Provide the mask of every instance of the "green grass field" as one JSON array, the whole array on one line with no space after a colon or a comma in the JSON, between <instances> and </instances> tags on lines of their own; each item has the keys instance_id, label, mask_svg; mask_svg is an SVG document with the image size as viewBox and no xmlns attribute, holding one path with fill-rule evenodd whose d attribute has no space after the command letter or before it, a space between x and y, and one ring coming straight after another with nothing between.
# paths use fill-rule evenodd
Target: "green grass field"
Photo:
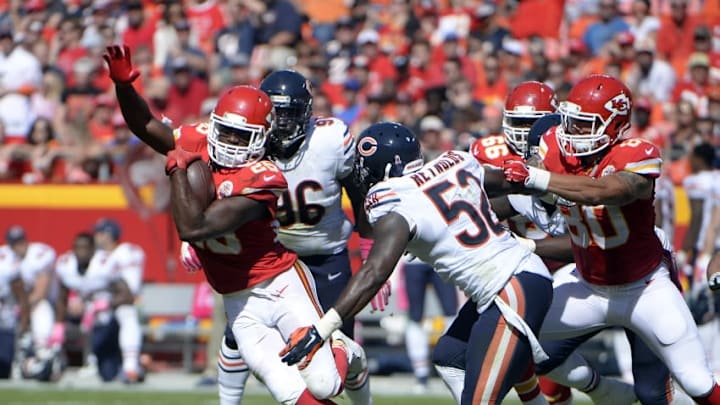
<instances>
[{"instance_id":1,"label":"green grass field","mask_svg":"<svg viewBox=\"0 0 720 405\"><path fill-rule=\"evenodd\" d=\"M122 391L96 390L89 391L35 388L31 389L6 389L0 388L0 404L7 405L87 405L93 404L107 405L209 405L218 403L216 394L211 392L194 393L190 392L183 392L179 393L135 390L131 389ZM374 396L374 405L451 405L455 403L448 398L420 396L392 397ZM243 400L243 405L258 405L273 404L274 402L269 396L261 395L248 395ZM519 405L520 401L508 400L504 404ZM338 404L349 404L347 400L341 399ZM575 404L582 404L577 400Z\"/></svg>"},{"instance_id":2,"label":"green grass field","mask_svg":"<svg viewBox=\"0 0 720 405\"><path fill-rule=\"evenodd\" d=\"M92 404L107 405L208 405L219 403L215 393L191 393L185 392L179 393L129 390L125 391L106 391L102 390L84 391L77 390L27 389L0 389L0 403L7 405L88 405ZM452 399L432 397L374 397L374 404L379 405L452 405ZM243 400L243 405L258 405L273 404L274 402L269 396L259 395L248 395ZM347 400L340 400L339 404L347 404ZM513 404L517 402L507 402Z\"/></svg>"}]
</instances>

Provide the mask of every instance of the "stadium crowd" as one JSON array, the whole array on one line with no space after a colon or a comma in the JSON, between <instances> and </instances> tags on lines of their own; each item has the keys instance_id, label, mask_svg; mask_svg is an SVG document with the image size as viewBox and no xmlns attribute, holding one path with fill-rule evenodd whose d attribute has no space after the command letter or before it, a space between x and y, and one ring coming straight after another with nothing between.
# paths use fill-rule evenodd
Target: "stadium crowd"
<instances>
[{"instance_id":1,"label":"stadium crowd","mask_svg":"<svg viewBox=\"0 0 720 405\"><path fill-rule=\"evenodd\" d=\"M303 74L313 85L312 114L340 118L355 135L378 121L395 121L413 128L428 160L450 149L467 150L476 139L502 133L505 98L518 83L533 80L548 84L562 101L577 81L593 73L605 73L623 80L634 94L633 126L628 136L642 138L657 145L665 162L656 191L658 222L671 239L674 231L674 187L684 187L691 202L690 231L679 248L679 259L693 279L692 263L708 266L711 213L718 203L709 203L703 219L696 214L706 209L692 202L705 199L705 185L691 175L715 170L720 142L720 6L708 1L676 0L529 0L523 1L433 0L338 0L116 1L112 0L10 1L0 3L0 180L27 184L121 182L131 190L148 183L167 189L163 158L133 136L122 116L102 54L110 44L127 44L141 77L133 83L155 115L174 127L207 119L223 90L236 84L257 84L272 71L291 68ZM710 311L699 309L695 321L707 324ZM705 290L694 289L690 300L707 300ZM166 209L169 201L160 199L154 203L157 210ZM711 341L718 325L712 322Z\"/></svg>"}]
</instances>

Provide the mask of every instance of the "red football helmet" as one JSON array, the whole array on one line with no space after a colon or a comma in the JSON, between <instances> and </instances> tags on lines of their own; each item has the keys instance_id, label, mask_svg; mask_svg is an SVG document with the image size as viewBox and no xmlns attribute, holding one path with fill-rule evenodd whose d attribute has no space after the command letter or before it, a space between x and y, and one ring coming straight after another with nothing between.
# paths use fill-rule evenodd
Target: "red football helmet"
<instances>
[{"instance_id":1,"label":"red football helmet","mask_svg":"<svg viewBox=\"0 0 720 405\"><path fill-rule=\"evenodd\" d=\"M527 81L519 84L507 95L503 116L503 130L506 142L517 154L523 155L527 150L527 139L532 125L538 118L556 111L557 107L557 100L554 90L544 83L533 81Z\"/></svg>"},{"instance_id":2,"label":"red football helmet","mask_svg":"<svg viewBox=\"0 0 720 405\"><path fill-rule=\"evenodd\" d=\"M630 127L630 122L632 107L632 96L628 88L619 80L607 75L591 75L579 81L570 91L566 101L560 103L558 110L562 118L562 124L557 133L557 138L562 152L568 156L588 156L596 153L610 146L623 136Z\"/></svg>"},{"instance_id":3,"label":"red football helmet","mask_svg":"<svg viewBox=\"0 0 720 405\"><path fill-rule=\"evenodd\" d=\"M266 140L274 122L274 112L273 105L266 93L252 86L234 86L225 91L221 96L211 114L211 126L208 138L208 149L209 155L213 162L223 167L236 168L257 162L264 157Z\"/></svg>"}]
</instances>

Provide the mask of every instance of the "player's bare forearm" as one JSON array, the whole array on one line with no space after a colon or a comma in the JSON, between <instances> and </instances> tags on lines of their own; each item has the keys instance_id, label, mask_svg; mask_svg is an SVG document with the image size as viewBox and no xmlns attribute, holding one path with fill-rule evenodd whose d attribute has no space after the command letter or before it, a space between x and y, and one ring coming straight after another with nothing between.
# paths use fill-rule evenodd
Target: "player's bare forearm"
<instances>
[{"instance_id":1,"label":"player's bare forearm","mask_svg":"<svg viewBox=\"0 0 720 405\"><path fill-rule=\"evenodd\" d=\"M569 235L563 235L561 236L547 238L535 241L536 245L535 252L540 257L562 262L565 263L572 263L574 259L572 248L571 239Z\"/></svg>"},{"instance_id":2,"label":"player's bare forearm","mask_svg":"<svg viewBox=\"0 0 720 405\"><path fill-rule=\"evenodd\" d=\"M172 128L164 124L153 116L146 101L140 96L131 84L116 84L116 93L120 108L125 121L132 133L139 137L142 141L158 152L164 155L175 147L174 138L172 132Z\"/></svg>"},{"instance_id":3,"label":"player's bare forearm","mask_svg":"<svg viewBox=\"0 0 720 405\"><path fill-rule=\"evenodd\" d=\"M623 171L615 174L596 178L586 176L552 173L547 190L554 193L568 200L584 205L613 205L620 206L628 204L638 199L652 198L653 186L653 179L638 174Z\"/></svg>"},{"instance_id":4,"label":"player's bare forearm","mask_svg":"<svg viewBox=\"0 0 720 405\"><path fill-rule=\"evenodd\" d=\"M132 305L134 302L134 297L128 286L126 282L122 280L118 280L113 282L111 286L112 296L110 303L111 307L116 308L122 305Z\"/></svg>"},{"instance_id":5,"label":"player's bare forearm","mask_svg":"<svg viewBox=\"0 0 720 405\"><path fill-rule=\"evenodd\" d=\"M189 242L195 242L215 238L234 231L246 223L255 220L263 218L268 212L265 204L242 196L236 196L214 201L206 209L197 201L190 187L185 169L177 169L170 175L171 187L171 208L173 217L180 239Z\"/></svg>"},{"instance_id":6,"label":"player's bare forearm","mask_svg":"<svg viewBox=\"0 0 720 405\"><path fill-rule=\"evenodd\" d=\"M507 196L503 196L490 199L491 207L500 221L507 219L518 214L516 210L514 209Z\"/></svg>"},{"instance_id":7,"label":"player's bare forearm","mask_svg":"<svg viewBox=\"0 0 720 405\"><path fill-rule=\"evenodd\" d=\"M19 308L19 330L21 333L27 331L29 328L29 322L30 306L27 293L22 279L19 277L11 282L11 290Z\"/></svg>"},{"instance_id":8,"label":"player's bare forearm","mask_svg":"<svg viewBox=\"0 0 720 405\"><path fill-rule=\"evenodd\" d=\"M355 231L359 233L362 238L372 238L372 229L367 220L363 206L365 197L359 189L353 180L353 175L351 174L339 181L345 190L351 203L355 224Z\"/></svg>"},{"instance_id":9,"label":"player's bare forearm","mask_svg":"<svg viewBox=\"0 0 720 405\"><path fill-rule=\"evenodd\" d=\"M712 283L711 281L714 275L720 273L720 251L716 251L713 255L709 263L706 272L706 276L712 287Z\"/></svg>"},{"instance_id":10,"label":"player's bare forearm","mask_svg":"<svg viewBox=\"0 0 720 405\"><path fill-rule=\"evenodd\" d=\"M367 259L358 272L352 278L340 296L334 307L343 320L350 318L362 310L371 300L389 277L406 248L410 233L406 220L397 214L392 213L386 215L377 222L373 228L376 236L374 244L370 251Z\"/></svg>"},{"instance_id":11,"label":"player's bare forearm","mask_svg":"<svg viewBox=\"0 0 720 405\"><path fill-rule=\"evenodd\" d=\"M534 193L537 191L526 189L517 183L512 183L506 180L502 170L488 166L484 166L485 169L484 182L483 186L486 192L489 197L496 197L511 194L529 194Z\"/></svg>"},{"instance_id":12,"label":"player's bare forearm","mask_svg":"<svg viewBox=\"0 0 720 405\"><path fill-rule=\"evenodd\" d=\"M63 285L60 285L59 290L58 297L55 304L55 318L56 322L62 322L65 320L67 312L67 307L69 296L69 292L68 288Z\"/></svg>"}]
</instances>

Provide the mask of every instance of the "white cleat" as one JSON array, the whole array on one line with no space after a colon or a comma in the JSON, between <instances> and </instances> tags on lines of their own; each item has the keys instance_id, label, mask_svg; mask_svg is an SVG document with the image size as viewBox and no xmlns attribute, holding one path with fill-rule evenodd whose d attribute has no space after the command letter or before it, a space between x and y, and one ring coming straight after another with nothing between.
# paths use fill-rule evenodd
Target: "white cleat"
<instances>
[{"instance_id":1,"label":"white cleat","mask_svg":"<svg viewBox=\"0 0 720 405\"><path fill-rule=\"evenodd\" d=\"M339 330L332 333L332 346L343 346L348 356L348 371L344 383L346 393L354 405L370 405L373 403L369 392L368 369L367 359L363 348L357 343Z\"/></svg>"},{"instance_id":2,"label":"white cleat","mask_svg":"<svg viewBox=\"0 0 720 405\"><path fill-rule=\"evenodd\" d=\"M597 387L591 391L587 392L587 394L592 400L595 405L630 405L637 401L633 386L625 382L612 378L602 377Z\"/></svg>"}]
</instances>

